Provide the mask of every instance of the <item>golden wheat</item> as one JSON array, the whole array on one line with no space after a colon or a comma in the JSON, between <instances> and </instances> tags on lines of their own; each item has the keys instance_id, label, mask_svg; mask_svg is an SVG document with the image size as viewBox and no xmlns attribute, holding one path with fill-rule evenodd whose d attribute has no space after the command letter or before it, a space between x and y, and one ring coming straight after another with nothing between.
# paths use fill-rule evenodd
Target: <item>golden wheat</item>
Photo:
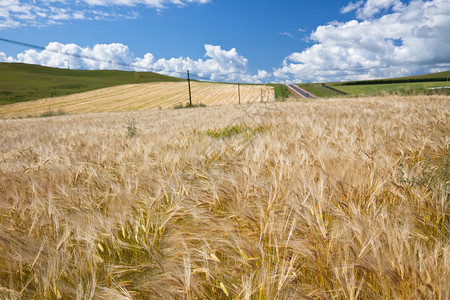
<instances>
[{"instance_id":1,"label":"golden wheat","mask_svg":"<svg viewBox=\"0 0 450 300\"><path fill-rule=\"evenodd\" d=\"M310 102L260 103L239 106L80 115L0 121L0 298L11 299L74 298L81 299L215 299L219 298L248 299L414 299L446 299L450 298L449 189L450 97L426 96L319 100ZM127 124L133 119L136 123L135 136L127 135Z\"/></svg>"},{"instance_id":2,"label":"golden wheat","mask_svg":"<svg viewBox=\"0 0 450 300\"><path fill-rule=\"evenodd\" d=\"M63 111L67 113L119 112L165 108L171 108L177 105L189 103L188 86L186 82L165 82L161 83L129 84L112 87L71 95L5 105L0 108L0 117L16 117L38 116L48 111ZM191 82L192 98L192 104L220 105L239 104L239 93L238 86L233 84L208 83L204 82ZM259 85L240 85L241 103L266 102L273 102L275 95L272 87Z\"/></svg>"}]
</instances>

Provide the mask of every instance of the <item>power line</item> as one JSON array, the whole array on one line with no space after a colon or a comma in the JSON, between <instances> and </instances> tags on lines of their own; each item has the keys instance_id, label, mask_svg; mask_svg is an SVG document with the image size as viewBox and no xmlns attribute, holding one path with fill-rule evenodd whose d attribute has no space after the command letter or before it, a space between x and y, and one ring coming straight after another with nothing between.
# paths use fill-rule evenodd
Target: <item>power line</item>
<instances>
[{"instance_id":1,"label":"power line","mask_svg":"<svg viewBox=\"0 0 450 300\"><path fill-rule=\"evenodd\" d=\"M11 44L14 44L27 47L33 48L41 50L46 50L45 47L35 45L27 43L16 41L11 40L2 38L0 38L0 40Z\"/></svg>"}]
</instances>

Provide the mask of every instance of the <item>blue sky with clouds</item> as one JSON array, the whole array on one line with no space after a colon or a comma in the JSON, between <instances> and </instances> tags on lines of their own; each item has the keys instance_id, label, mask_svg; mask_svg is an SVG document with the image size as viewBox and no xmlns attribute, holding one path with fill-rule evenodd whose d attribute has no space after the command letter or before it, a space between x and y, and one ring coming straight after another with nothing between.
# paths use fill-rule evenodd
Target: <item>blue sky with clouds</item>
<instances>
[{"instance_id":1,"label":"blue sky with clouds","mask_svg":"<svg viewBox=\"0 0 450 300\"><path fill-rule=\"evenodd\" d=\"M97 61L71 57L69 61L71 68L88 69L125 69L106 62L113 61L131 65L137 70L154 70L161 73L179 76L188 70L210 80L239 82L313 82L351 80L413 75L450 69L450 0L352 0L318 0L312 1L294 0L260 1L214 0L0 0L0 38L44 46L51 51L44 51L0 42L0 61L23 62L66 68L68 59L66 53L97 58Z\"/></svg>"}]
</instances>

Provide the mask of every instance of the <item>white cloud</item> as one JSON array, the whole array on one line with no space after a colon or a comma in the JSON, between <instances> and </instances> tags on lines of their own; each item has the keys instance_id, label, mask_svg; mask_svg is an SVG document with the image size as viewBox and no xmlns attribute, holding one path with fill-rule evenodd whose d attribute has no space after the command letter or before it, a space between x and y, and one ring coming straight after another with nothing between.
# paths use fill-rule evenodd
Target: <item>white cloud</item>
<instances>
[{"instance_id":1,"label":"white cloud","mask_svg":"<svg viewBox=\"0 0 450 300\"><path fill-rule=\"evenodd\" d=\"M360 21L354 20L343 23L335 22L331 24L317 27L309 38L317 44L301 52L293 53L284 59L283 66L273 71L274 75L280 80L303 81L333 81L366 79L393 76L401 76L405 74L424 73L434 70L446 70L450 68L450 36L447 31L450 26L450 0L437 0L429 1L415 0L406 5L394 0L369 0L358 4L352 3L348 4L354 9L361 9L361 13L373 16L382 9L393 8L392 12L379 16Z\"/></svg>"},{"instance_id":2,"label":"white cloud","mask_svg":"<svg viewBox=\"0 0 450 300\"><path fill-rule=\"evenodd\" d=\"M144 71L149 70L168 75L183 77L189 69L194 79L204 79L214 81L259 83L270 78L270 74L266 71L259 69L257 74L250 74L248 71L248 60L239 54L235 48L228 50L224 50L220 46L205 44L205 59L195 59L184 57L166 59L166 58L155 59L154 54L148 53L141 57L135 57L128 47L119 43L94 45L94 47L81 47L75 44L64 44L52 42L43 51L29 50L19 53L15 59L6 57L5 53L0 53L0 61L11 61L28 63L60 68L67 68L68 64L72 69L118 69Z\"/></svg>"},{"instance_id":3,"label":"white cloud","mask_svg":"<svg viewBox=\"0 0 450 300\"><path fill-rule=\"evenodd\" d=\"M248 60L244 57L238 54L237 50L233 48L227 51L218 46L205 44L205 55L206 59L199 59L195 60L188 57L171 58L167 59L163 58L156 60L151 53L146 54L143 58L137 58L134 65L159 72L164 74L176 76L184 75L188 71L199 76L193 78L215 81L238 82L259 83L268 79L271 75L266 71L260 69L256 75L249 74L248 69Z\"/></svg>"},{"instance_id":4,"label":"white cloud","mask_svg":"<svg viewBox=\"0 0 450 300\"><path fill-rule=\"evenodd\" d=\"M157 60L154 59L153 55L148 54L142 59L137 59L136 65L145 68L152 69L165 74L177 76L178 75L183 74L188 70L197 75L205 79L216 81L239 81L247 78L248 64L248 60L242 56L238 54L235 47L228 51L224 50L219 46L215 46L206 44L204 47L206 52L205 55L206 59L200 59L194 60L188 57L171 58L169 59L162 58Z\"/></svg>"},{"instance_id":5,"label":"white cloud","mask_svg":"<svg viewBox=\"0 0 450 300\"><path fill-rule=\"evenodd\" d=\"M31 26L40 27L54 24L58 24L63 21L74 20L103 20L134 19L138 14L132 9L139 9L138 6L145 7L151 7L160 10L171 4L179 6L183 6L194 3L204 4L212 0L81 0L77 1L57 0L0 0L0 28L14 28L24 26ZM108 12L108 7L122 6L130 8L121 13L113 12Z\"/></svg>"},{"instance_id":6,"label":"white cloud","mask_svg":"<svg viewBox=\"0 0 450 300\"><path fill-rule=\"evenodd\" d=\"M288 32L281 32L280 35L282 35L292 38L294 38L293 34Z\"/></svg>"},{"instance_id":7,"label":"white cloud","mask_svg":"<svg viewBox=\"0 0 450 300\"><path fill-rule=\"evenodd\" d=\"M357 2L351 2L346 5L346 6L341 9L341 13L347 13L359 8L360 8L363 3L363 0L361 0Z\"/></svg>"},{"instance_id":8,"label":"white cloud","mask_svg":"<svg viewBox=\"0 0 450 300\"><path fill-rule=\"evenodd\" d=\"M202 4L210 2L212 0L81 0L90 5L101 5L105 6L112 5L117 5L134 6L140 4L158 8L163 8L168 4L185 5L189 3L198 3ZM59 0L62 2L65 0ZM54 0L52 1L58 1Z\"/></svg>"},{"instance_id":9,"label":"white cloud","mask_svg":"<svg viewBox=\"0 0 450 300\"><path fill-rule=\"evenodd\" d=\"M366 0L365 2L362 0L357 2L350 2L348 5L341 9L341 13L347 13L351 11L356 10L357 17L361 19L373 17L375 15L383 11L388 11L390 8L394 11L401 11L406 6L399 0Z\"/></svg>"},{"instance_id":10,"label":"white cloud","mask_svg":"<svg viewBox=\"0 0 450 300\"><path fill-rule=\"evenodd\" d=\"M0 52L0 62L13 62L15 61L14 58L10 57L7 56L4 52Z\"/></svg>"},{"instance_id":11,"label":"white cloud","mask_svg":"<svg viewBox=\"0 0 450 300\"><path fill-rule=\"evenodd\" d=\"M206 59L200 59L194 60L188 57L187 58L181 57L168 59L162 58L155 61L153 55L148 54L142 59L137 59L136 65L155 70L164 74L178 76L185 73L189 69L191 73L199 75L201 79L205 79L213 81L241 82L258 83L270 77L269 72L258 70L258 75L252 75L248 73L248 60L244 57L238 54L237 50L234 47L230 50L224 50L219 46L205 44L205 55Z\"/></svg>"}]
</instances>

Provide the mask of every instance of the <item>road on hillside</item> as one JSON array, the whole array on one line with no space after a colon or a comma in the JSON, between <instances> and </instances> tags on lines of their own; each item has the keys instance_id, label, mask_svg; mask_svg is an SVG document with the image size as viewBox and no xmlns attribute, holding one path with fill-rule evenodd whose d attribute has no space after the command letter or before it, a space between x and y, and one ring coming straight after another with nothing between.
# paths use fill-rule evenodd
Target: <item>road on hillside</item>
<instances>
[{"instance_id":1,"label":"road on hillside","mask_svg":"<svg viewBox=\"0 0 450 300\"><path fill-rule=\"evenodd\" d=\"M313 95L305 90L300 88L297 86L293 84L289 85L288 84L288 88L290 88L294 93L299 95L300 96L304 98L315 98L317 97Z\"/></svg>"}]
</instances>

